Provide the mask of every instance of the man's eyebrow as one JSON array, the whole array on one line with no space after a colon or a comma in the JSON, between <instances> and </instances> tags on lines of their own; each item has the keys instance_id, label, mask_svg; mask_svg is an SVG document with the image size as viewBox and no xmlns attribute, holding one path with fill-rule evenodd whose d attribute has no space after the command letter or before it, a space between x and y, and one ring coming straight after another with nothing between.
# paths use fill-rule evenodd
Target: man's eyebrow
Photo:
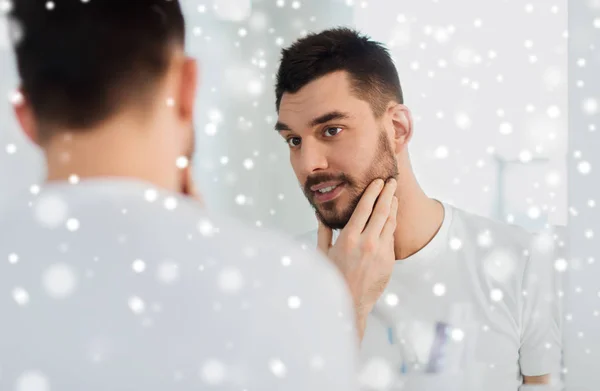
<instances>
[{"instance_id":1,"label":"man's eyebrow","mask_svg":"<svg viewBox=\"0 0 600 391\"><path fill-rule=\"evenodd\" d=\"M320 116L315 118L309 123L309 127L314 127L328 122L333 120L348 119L350 118L350 114L338 111L331 111L333 112L326 113ZM275 131L291 131L291 128L286 124L280 121L278 121L275 126Z\"/></svg>"},{"instance_id":2,"label":"man's eyebrow","mask_svg":"<svg viewBox=\"0 0 600 391\"><path fill-rule=\"evenodd\" d=\"M333 111L328 113L327 113L320 116L314 119L310 122L310 126L311 128L328 122L333 120L348 119L350 118L350 114L338 111Z\"/></svg>"},{"instance_id":3,"label":"man's eyebrow","mask_svg":"<svg viewBox=\"0 0 600 391\"><path fill-rule=\"evenodd\" d=\"M279 132L280 131L291 131L291 128L283 122L277 121L277 122L275 126L275 130Z\"/></svg>"}]
</instances>

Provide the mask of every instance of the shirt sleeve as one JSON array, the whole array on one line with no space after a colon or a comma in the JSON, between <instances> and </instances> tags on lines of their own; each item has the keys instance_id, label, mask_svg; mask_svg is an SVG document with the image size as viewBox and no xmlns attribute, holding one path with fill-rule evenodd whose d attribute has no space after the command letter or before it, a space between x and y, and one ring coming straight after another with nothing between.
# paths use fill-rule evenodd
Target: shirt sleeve
<instances>
[{"instance_id":1,"label":"shirt sleeve","mask_svg":"<svg viewBox=\"0 0 600 391\"><path fill-rule=\"evenodd\" d=\"M562 309L561 300L558 294L561 287L559 272L554 266L560 254L553 248L541 248L549 246L540 246L538 240L539 236L535 236L530 247L528 262L524 271L522 290L523 295L520 364L522 375L527 376L539 376L549 374L556 380L560 375L562 347L561 330Z\"/></svg>"}]
</instances>

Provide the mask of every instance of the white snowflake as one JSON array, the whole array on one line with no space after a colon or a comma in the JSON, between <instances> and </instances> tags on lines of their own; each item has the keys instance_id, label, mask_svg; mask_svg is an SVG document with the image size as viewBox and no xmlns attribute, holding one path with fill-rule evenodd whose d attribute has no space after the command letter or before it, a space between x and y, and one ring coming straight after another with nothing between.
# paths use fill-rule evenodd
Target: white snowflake
<instances>
[{"instance_id":1,"label":"white snowflake","mask_svg":"<svg viewBox=\"0 0 600 391\"><path fill-rule=\"evenodd\" d=\"M247 200L246 196L241 194L237 196L236 196L235 200L236 204L241 205L242 205L246 204Z\"/></svg>"},{"instance_id":2,"label":"white snowflake","mask_svg":"<svg viewBox=\"0 0 600 391\"><path fill-rule=\"evenodd\" d=\"M153 189L147 189L144 194L145 199L149 202L153 202L157 200L158 196L158 194L157 190Z\"/></svg>"},{"instance_id":3,"label":"white snowflake","mask_svg":"<svg viewBox=\"0 0 600 391\"><path fill-rule=\"evenodd\" d=\"M498 249L487 255L483 262L484 264L484 269L487 275L499 282L506 282L513 276L515 271L517 262L514 255L507 251Z\"/></svg>"},{"instance_id":4,"label":"white snowflake","mask_svg":"<svg viewBox=\"0 0 600 391\"><path fill-rule=\"evenodd\" d=\"M176 198L174 197L168 196L164 201L164 207L168 210L174 210L177 206L178 203Z\"/></svg>"},{"instance_id":5,"label":"white snowflake","mask_svg":"<svg viewBox=\"0 0 600 391\"><path fill-rule=\"evenodd\" d=\"M460 129L465 130L470 128L472 124L471 118L467 114L463 112L460 112L456 114L455 119L456 126Z\"/></svg>"},{"instance_id":6,"label":"white snowflake","mask_svg":"<svg viewBox=\"0 0 600 391\"><path fill-rule=\"evenodd\" d=\"M207 219L203 219L198 222L197 226L198 230L202 236L206 237L210 237L217 232L211 221Z\"/></svg>"},{"instance_id":7,"label":"white snowflake","mask_svg":"<svg viewBox=\"0 0 600 391\"><path fill-rule=\"evenodd\" d=\"M217 132L218 129L216 124L214 123L210 123L206 124L204 129L205 133L209 136L214 136Z\"/></svg>"},{"instance_id":8,"label":"white snowflake","mask_svg":"<svg viewBox=\"0 0 600 391\"><path fill-rule=\"evenodd\" d=\"M563 272L567 270L568 266L568 264L566 260L561 258L556 260L554 265L556 270L560 272Z\"/></svg>"},{"instance_id":9,"label":"white snowflake","mask_svg":"<svg viewBox=\"0 0 600 391\"><path fill-rule=\"evenodd\" d=\"M397 306L399 302L399 300L398 296L394 293L390 293L386 295L385 299L386 303L390 306Z\"/></svg>"},{"instance_id":10,"label":"white snowflake","mask_svg":"<svg viewBox=\"0 0 600 391\"><path fill-rule=\"evenodd\" d=\"M71 295L74 291L77 285L77 276L71 267L64 263L59 263L49 267L42 275L42 282L46 292L49 296L55 299L64 299Z\"/></svg>"},{"instance_id":11,"label":"white snowflake","mask_svg":"<svg viewBox=\"0 0 600 391\"><path fill-rule=\"evenodd\" d=\"M74 218L67 219L66 226L69 231L73 232L77 231L80 227L80 224L78 220Z\"/></svg>"},{"instance_id":12,"label":"white snowflake","mask_svg":"<svg viewBox=\"0 0 600 391\"><path fill-rule=\"evenodd\" d=\"M435 157L438 159L445 159L448 157L449 153L448 148L445 146L441 146L437 147L434 153Z\"/></svg>"},{"instance_id":13,"label":"white snowflake","mask_svg":"<svg viewBox=\"0 0 600 391\"><path fill-rule=\"evenodd\" d=\"M549 106L547 110L547 114L550 118L555 119L559 117L561 113L560 109L556 106Z\"/></svg>"},{"instance_id":14,"label":"white snowflake","mask_svg":"<svg viewBox=\"0 0 600 391\"><path fill-rule=\"evenodd\" d=\"M379 390L386 389L392 384L393 378L393 371L388 360L380 357L375 357L368 360L366 364L361 369L359 376L359 383L361 388L370 389L375 389Z\"/></svg>"},{"instance_id":15,"label":"white snowflake","mask_svg":"<svg viewBox=\"0 0 600 391\"><path fill-rule=\"evenodd\" d=\"M497 289L493 289L490 293L490 297L493 301L498 302L502 300L504 296L503 292L501 290Z\"/></svg>"},{"instance_id":16,"label":"white snowflake","mask_svg":"<svg viewBox=\"0 0 600 391\"><path fill-rule=\"evenodd\" d=\"M513 125L507 122L504 122L500 125L499 130L500 134L504 135L508 135L513 133Z\"/></svg>"},{"instance_id":17,"label":"white snowflake","mask_svg":"<svg viewBox=\"0 0 600 391\"><path fill-rule=\"evenodd\" d=\"M189 159L185 156L181 156L176 159L176 166L180 169L184 169L188 167L189 163Z\"/></svg>"},{"instance_id":18,"label":"white snowflake","mask_svg":"<svg viewBox=\"0 0 600 391\"><path fill-rule=\"evenodd\" d=\"M7 154L12 155L10 154L15 154L17 150L17 148L15 144L7 144L6 149Z\"/></svg>"},{"instance_id":19,"label":"white snowflake","mask_svg":"<svg viewBox=\"0 0 600 391\"><path fill-rule=\"evenodd\" d=\"M204 382L211 385L217 385L222 384L226 377L226 368L224 364L220 361L215 359L210 359L202 365L201 372L201 377Z\"/></svg>"},{"instance_id":20,"label":"white snowflake","mask_svg":"<svg viewBox=\"0 0 600 391\"><path fill-rule=\"evenodd\" d=\"M589 162L585 161L582 161L578 163L577 168L579 172L583 175L586 175L590 173L591 171L591 165Z\"/></svg>"},{"instance_id":21,"label":"white snowflake","mask_svg":"<svg viewBox=\"0 0 600 391\"><path fill-rule=\"evenodd\" d=\"M287 369L285 365L280 359L274 358L269 361L268 365L271 371L275 376L279 378L283 378L285 377L287 373Z\"/></svg>"},{"instance_id":22,"label":"white snowflake","mask_svg":"<svg viewBox=\"0 0 600 391\"><path fill-rule=\"evenodd\" d=\"M243 164L245 168L245 169L250 170L254 168L254 161L251 159L249 158L244 160Z\"/></svg>"},{"instance_id":23,"label":"white snowflake","mask_svg":"<svg viewBox=\"0 0 600 391\"><path fill-rule=\"evenodd\" d=\"M179 265L172 261L168 260L161 263L158 267L157 271L156 276L159 281L164 284L173 284L179 279L180 275Z\"/></svg>"},{"instance_id":24,"label":"white snowflake","mask_svg":"<svg viewBox=\"0 0 600 391\"><path fill-rule=\"evenodd\" d=\"M593 115L597 113L598 111L598 101L594 98L589 98L585 99L582 106L584 113L588 115Z\"/></svg>"},{"instance_id":25,"label":"white snowflake","mask_svg":"<svg viewBox=\"0 0 600 391\"><path fill-rule=\"evenodd\" d=\"M34 210L34 214L37 220L40 224L49 228L55 228L62 224L67 219L68 207L65 201L61 198L55 195L48 194L40 197L35 203Z\"/></svg>"},{"instance_id":26,"label":"white snowflake","mask_svg":"<svg viewBox=\"0 0 600 391\"><path fill-rule=\"evenodd\" d=\"M478 234L477 241L479 246L485 248L490 247L493 241L489 230L486 230Z\"/></svg>"},{"instance_id":27,"label":"white snowflake","mask_svg":"<svg viewBox=\"0 0 600 391\"><path fill-rule=\"evenodd\" d=\"M460 329L456 328L452 330L451 335L453 340L459 342L463 340L465 335L464 331Z\"/></svg>"},{"instance_id":28,"label":"white snowflake","mask_svg":"<svg viewBox=\"0 0 600 391\"><path fill-rule=\"evenodd\" d=\"M297 296L290 296L288 299L288 304L289 308L294 309L296 309L300 307L301 303L301 301L299 297Z\"/></svg>"},{"instance_id":29,"label":"white snowflake","mask_svg":"<svg viewBox=\"0 0 600 391\"><path fill-rule=\"evenodd\" d=\"M437 296L441 296L445 295L446 291L446 289L445 285L441 283L438 283L434 285L433 289L433 293Z\"/></svg>"},{"instance_id":30,"label":"white snowflake","mask_svg":"<svg viewBox=\"0 0 600 391\"><path fill-rule=\"evenodd\" d=\"M144 272L146 268L146 264L143 260L139 259L136 259L132 264L132 268L136 273L140 273Z\"/></svg>"},{"instance_id":31,"label":"white snowflake","mask_svg":"<svg viewBox=\"0 0 600 391\"><path fill-rule=\"evenodd\" d=\"M451 238L449 245L452 250L457 251L461 249L462 247L462 241L458 238Z\"/></svg>"},{"instance_id":32,"label":"white snowflake","mask_svg":"<svg viewBox=\"0 0 600 391\"><path fill-rule=\"evenodd\" d=\"M51 390L49 378L43 373L37 370L31 370L23 373L17 378L16 383L16 387L15 391L49 391Z\"/></svg>"},{"instance_id":33,"label":"white snowflake","mask_svg":"<svg viewBox=\"0 0 600 391\"><path fill-rule=\"evenodd\" d=\"M145 304L143 300L137 296L134 296L130 298L129 297L128 304L130 308L134 313L139 315L145 311Z\"/></svg>"},{"instance_id":34,"label":"white snowflake","mask_svg":"<svg viewBox=\"0 0 600 391\"><path fill-rule=\"evenodd\" d=\"M243 275L239 269L233 267L229 267L224 269L219 273L218 280L218 284L221 290L227 293L235 293L239 291L243 287L244 281Z\"/></svg>"},{"instance_id":35,"label":"white snowflake","mask_svg":"<svg viewBox=\"0 0 600 391\"><path fill-rule=\"evenodd\" d=\"M30 300L30 298L29 294L24 288L20 287L17 287L13 289L12 294L13 298L19 305L24 306L28 304Z\"/></svg>"}]
</instances>

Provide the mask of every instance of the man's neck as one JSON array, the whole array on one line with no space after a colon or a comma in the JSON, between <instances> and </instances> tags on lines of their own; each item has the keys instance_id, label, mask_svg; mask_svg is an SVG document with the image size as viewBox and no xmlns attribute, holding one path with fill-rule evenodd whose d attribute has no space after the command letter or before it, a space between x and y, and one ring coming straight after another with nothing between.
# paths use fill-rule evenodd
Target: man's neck
<instances>
[{"instance_id":1,"label":"man's neck","mask_svg":"<svg viewBox=\"0 0 600 391\"><path fill-rule=\"evenodd\" d=\"M177 186L170 173L174 172L174 160L170 165L160 159L163 155L156 145L161 145L147 132L143 138L142 131L138 132L119 126L106 126L101 129L78 132L66 132L57 135L44 146L44 150L47 166L47 181L64 181L74 176L80 179L104 178L113 177L139 179L153 184L159 187L174 190Z\"/></svg>"},{"instance_id":2,"label":"man's neck","mask_svg":"<svg viewBox=\"0 0 600 391\"><path fill-rule=\"evenodd\" d=\"M397 260L402 260L407 258L416 253L426 246L435 236L441 227L444 219L444 207L439 201L429 198L422 190L415 180L403 187L399 183L397 196L399 201L397 220L397 227L395 233L395 254Z\"/></svg>"}]
</instances>

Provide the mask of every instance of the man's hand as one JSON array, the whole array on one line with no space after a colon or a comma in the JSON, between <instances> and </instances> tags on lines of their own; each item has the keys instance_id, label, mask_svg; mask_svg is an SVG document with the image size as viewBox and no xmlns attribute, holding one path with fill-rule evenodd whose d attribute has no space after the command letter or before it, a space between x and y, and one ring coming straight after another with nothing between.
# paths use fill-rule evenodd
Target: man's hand
<instances>
[{"instance_id":1,"label":"man's hand","mask_svg":"<svg viewBox=\"0 0 600 391\"><path fill-rule=\"evenodd\" d=\"M366 190L346 227L341 232L334 246L332 246L332 230L324 225L319 221L318 248L326 254L338 267L344 276L354 300L357 316L357 323L360 339L362 340L367 317L386 287L391 275L395 263L394 240L398 202L395 193L397 185L396 180L392 179L385 185L383 180L379 179L372 182Z\"/></svg>"}]
</instances>

